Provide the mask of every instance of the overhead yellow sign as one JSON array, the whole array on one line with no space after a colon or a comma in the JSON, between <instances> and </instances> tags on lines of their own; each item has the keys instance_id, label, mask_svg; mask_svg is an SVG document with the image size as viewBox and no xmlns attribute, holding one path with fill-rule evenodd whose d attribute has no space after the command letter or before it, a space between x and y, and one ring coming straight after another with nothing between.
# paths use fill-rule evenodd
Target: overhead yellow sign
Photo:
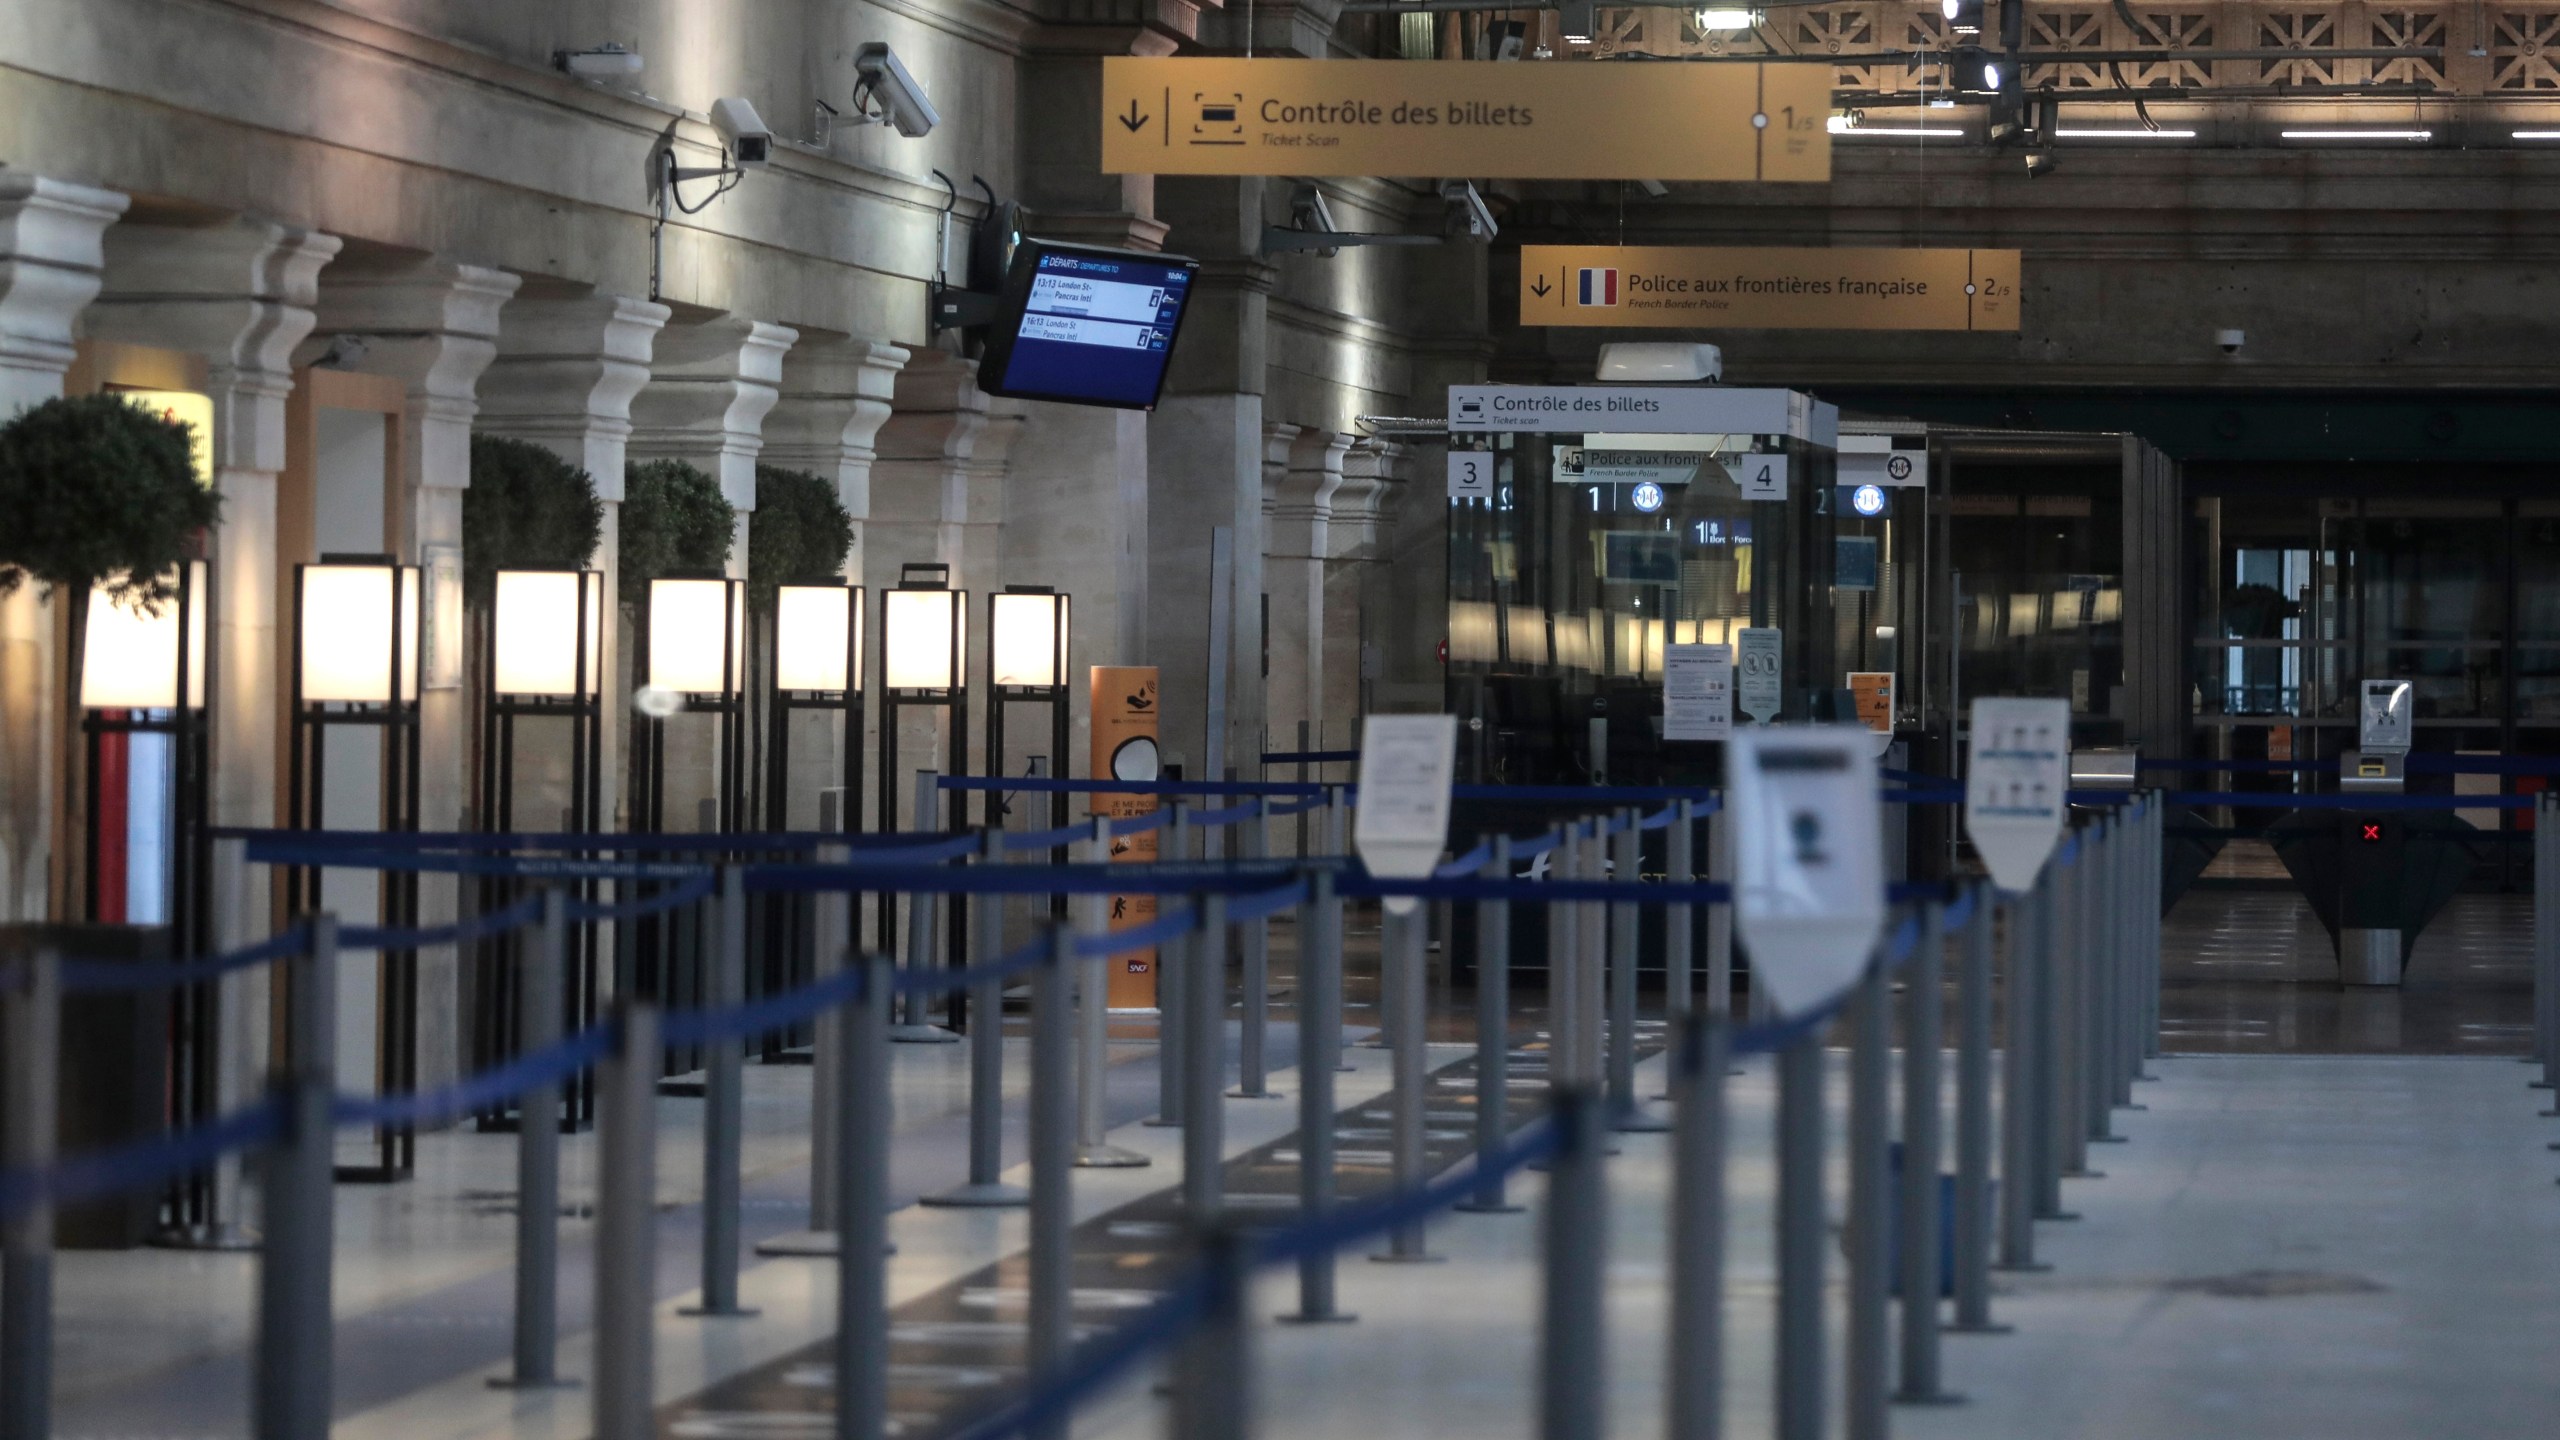
<instances>
[{"instance_id":1,"label":"overhead yellow sign","mask_svg":"<svg viewBox=\"0 0 2560 1440\"><path fill-rule=\"evenodd\" d=\"M1830 178L1831 69L1823 65L1418 61L1109 57L1103 62L1103 170L1117 174L1488 177L1492 178L1822 182Z\"/></svg>"},{"instance_id":2,"label":"overhead yellow sign","mask_svg":"<svg viewBox=\"0 0 2560 1440\"><path fill-rule=\"evenodd\" d=\"M2018 331L2021 253L2013 250L1806 248L1731 248L1529 245L1521 247L1520 322L1523 326Z\"/></svg>"}]
</instances>

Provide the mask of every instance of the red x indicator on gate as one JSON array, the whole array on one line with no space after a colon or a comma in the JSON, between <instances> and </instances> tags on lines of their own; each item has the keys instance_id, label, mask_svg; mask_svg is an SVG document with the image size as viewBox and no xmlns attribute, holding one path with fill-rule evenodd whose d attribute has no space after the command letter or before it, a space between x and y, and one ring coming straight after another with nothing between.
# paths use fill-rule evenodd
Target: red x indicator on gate
<instances>
[{"instance_id":1,"label":"red x indicator on gate","mask_svg":"<svg viewBox=\"0 0 2560 1440\"><path fill-rule=\"evenodd\" d=\"M2362 825L2362 839L2367 842L2377 842L2382 838L2379 823L2367 823Z\"/></svg>"}]
</instances>

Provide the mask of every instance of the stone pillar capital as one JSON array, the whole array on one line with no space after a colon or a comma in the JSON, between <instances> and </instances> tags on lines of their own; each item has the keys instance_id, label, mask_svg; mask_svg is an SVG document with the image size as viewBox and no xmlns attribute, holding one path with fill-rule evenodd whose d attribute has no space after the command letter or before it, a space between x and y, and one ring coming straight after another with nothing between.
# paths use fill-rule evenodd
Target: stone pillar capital
<instances>
[{"instance_id":1,"label":"stone pillar capital","mask_svg":"<svg viewBox=\"0 0 2560 1440\"><path fill-rule=\"evenodd\" d=\"M508 308L496 355L483 383L479 429L540 444L589 472L600 500L619 503L624 493L624 457L633 428L631 403L649 379L656 339L671 311L663 304L628 296L589 291L581 294L519 296Z\"/></svg>"},{"instance_id":2,"label":"stone pillar capital","mask_svg":"<svg viewBox=\"0 0 2560 1440\"><path fill-rule=\"evenodd\" d=\"M649 380L632 403L633 431L629 449L635 459L681 459L697 465L718 478L729 504L742 512L753 511L755 495L754 469L763 447L763 422L779 400L783 361L798 339L798 332L783 325L725 316L697 324L671 324L659 333Z\"/></svg>"},{"instance_id":3,"label":"stone pillar capital","mask_svg":"<svg viewBox=\"0 0 2560 1440\"><path fill-rule=\"evenodd\" d=\"M403 463L410 483L421 489L460 489L468 486L468 439L478 411L478 384L497 352L499 314L522 282L515 274L430 257L369 264L350 270L333 269L321 290L317 324L296 358L309 363L335 357L344 368L396 378L404 387L409 401L404 427Z\"/></svg>"},{"instance_id":4,"label":"stone pillar capital","mask_svg":"<svg viewBox=\"0 0 2560 1440\"><path fill-rule=\"evenodd\" d=\"M103 232L122 215L130 200L122 194L17 171L0 171L0 416L59 395L63 374L74 360L74 322L100 289L104 265Z\"/></svg>"}]
</instances>

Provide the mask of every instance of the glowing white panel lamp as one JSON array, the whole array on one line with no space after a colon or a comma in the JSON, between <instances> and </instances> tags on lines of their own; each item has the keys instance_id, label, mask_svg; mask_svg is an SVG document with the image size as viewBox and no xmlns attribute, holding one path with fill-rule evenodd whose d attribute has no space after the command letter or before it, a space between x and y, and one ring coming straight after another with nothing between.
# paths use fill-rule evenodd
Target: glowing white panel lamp
<instances>
[{"instance_id":1,"label":"glowing white panel lamp","mask_svg":"<svg viewBox=\"0 0 2560 1440\"><path fill-rule=\"evenodd\" d=\"M961 618L965 612L966 592L952 589L901 586L883 590L883 682L891 690L947 690L957 688L965 671L965 630Z\"/></svg>"},{"instance_id":2,"label":"glowing white panel lamp","mask_svg":"<svg viewBox=\"0 0 2560 1440\"><path fill-rule=\"evenodd\" d=\"M1055 690L1066 684L1070 613L1069 597L1044 588L1010 587L991 596L990 633L992 683L998 687Z\"/></svg>"},{"instance_id":3,"label":"glowing white panel lamp","mask_svg":"<svg viewBox=\"0 0 2560 1440\"><path fill-rule=\"evenodd\" d=\"M183 616L187 639L185 659L188 709L201 709L204 703L206 647L206 565L201 560L188 563L184 593L160 602L155 613L113 597L104 586L92 586L84 629L80 702L85 709L176 709L180 667L179 634Z\"/></svg>"},{"instance_id":4,"label":"glowing white panel lamp","mask_svg":"<svg viewBox=\"0 0 2560 1440\"><path fill-rule=\"evenodd\" d=\"M740 582L717 576L663 576L651 580L649 607L648 684L677 694L728 695L739 689L734 679L741 661L741 607L737 602Z\"/></svg>"},{"instance_id":5,"label":"glowing white panel lamp","mask_svg":"<svg viewBox=\"0 0 2560 1440\"><path fill-rule=\"evenodd\" d=\"M778 585L775 615L776 653L775 688L781 691L841 693L856 690L861 669L862 596L860 587L842 584Z\"/></svg>"},{"instance_id":6,"label":"glowing white panel lamp","mask_svg":"<svg viewBox=\"0 0 2560 1440\"><path fill-rule=\"evenodd\" d=\"M601 572L561 570L499 570L494 578L493 691L512 696L575 697L594 694L598 687L601 632ZM581 667L581 591L585 599L583 614L583 663Z\"/></svg>"},{"instance_id":7,"label":"glowing white panel lamp","mask_svg":"<svg viewBox=\"0 0 2560 1440\"><path fill-rule=\"evenodd\" d=\"M298 692L303 703L410 704L418 700L420 601L419 569L382 557L330 555L299 568L297 601L300 640L297 666Z\"/></svg>"}]
</instances>

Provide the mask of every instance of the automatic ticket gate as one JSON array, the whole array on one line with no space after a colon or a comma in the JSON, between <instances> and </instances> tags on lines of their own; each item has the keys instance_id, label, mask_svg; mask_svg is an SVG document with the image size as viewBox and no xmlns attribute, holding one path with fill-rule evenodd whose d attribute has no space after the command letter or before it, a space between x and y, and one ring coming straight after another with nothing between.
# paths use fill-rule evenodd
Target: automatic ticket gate
<instances>
[{"instance_id":1,"label":"automatic ticket gate","mask_svg":"<svg viewBox=\"0 0 2560 1440\"><path fill-rule=\"evenodd\" d=\"M2333 939L2342 986L2395 986L2402 983L2407 957L2417 937L2458 890L2476 862L2476 831L2449 811L2350 807L2339 810L2299 810L2275 826L2270 836L2280 858ZM2403 794L2405 772L2402 752L2355 750L2341 756L2340 792L2347 796L2383 797Z\"/></svg>"}]
</instances>

